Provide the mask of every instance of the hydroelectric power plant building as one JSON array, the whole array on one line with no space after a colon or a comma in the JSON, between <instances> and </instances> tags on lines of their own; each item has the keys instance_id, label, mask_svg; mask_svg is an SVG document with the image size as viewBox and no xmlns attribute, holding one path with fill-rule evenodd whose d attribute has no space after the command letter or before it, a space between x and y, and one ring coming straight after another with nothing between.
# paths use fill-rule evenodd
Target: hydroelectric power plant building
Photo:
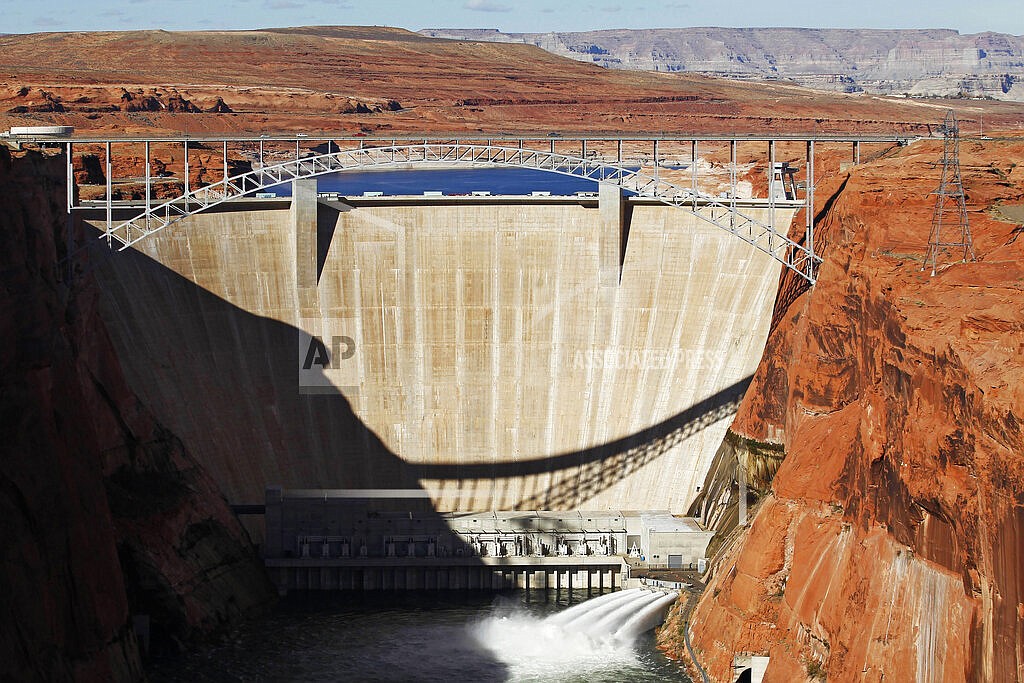
<instances>
[{"instance_id":1,"label":"hydroelectric power plant building","mask_svg":"<svg viewBox=\"0 0 1024 683\"><path fill-rule=\"evenodd\" d=\"M386 589L596 588L620 588L630 572L626 556L652 567L697 568L713 535L691 519L662 514L609 511L533 512L396 512L396 498L385 504L363 491L285 490L275 487L267 490L265 553L268 570L279 590Z\"/></svg>"}]
</instances>

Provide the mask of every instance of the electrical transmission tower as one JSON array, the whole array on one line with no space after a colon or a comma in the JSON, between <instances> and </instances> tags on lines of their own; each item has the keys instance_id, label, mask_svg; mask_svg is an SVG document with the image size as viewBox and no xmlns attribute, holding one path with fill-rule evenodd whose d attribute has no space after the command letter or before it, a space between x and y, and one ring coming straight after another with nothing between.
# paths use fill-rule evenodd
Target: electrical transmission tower
<instances>
[{"instance_id":1,"label":"electrical transmission tower","mask_svg":"<svg viewBox=\"0 0 1024 683\"><path fill-rule=\"evenodd\" d=\"M922 270L931 264L931 276L935 275L940 255L949 251L962 252L962 262L976 260L966 211L965 198L959 162L959 127L954 113L951 109L947 114L941 130L944 136L944 143L941 180L936 192L937 196L927 254Z\"/></svg>"}]
</instances>

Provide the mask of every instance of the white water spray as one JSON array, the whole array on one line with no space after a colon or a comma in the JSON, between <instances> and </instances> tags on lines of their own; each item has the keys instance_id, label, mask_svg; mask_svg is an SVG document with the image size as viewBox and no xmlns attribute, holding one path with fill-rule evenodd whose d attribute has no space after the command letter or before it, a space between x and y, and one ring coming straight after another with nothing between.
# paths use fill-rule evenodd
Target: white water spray
<instances>
[{"instance_id":1,"label":"white water spray","mask_svg":"<svg viewBox=\"0 0 1024 683\"><path fill-rule=\"evenodd\" d=\"M555 615L548 617L545 621L550 624L560 625L569 630L580 630L581 622L587 621L591 622L615 609L623 603L631 600L641 593L640 589L630 589L624 591L607 594L584 602L571 607Z\"/></svg>"},{"instance_id":2,"label":"white water spray","mask_svg":"<svg viewBox=\"0 0 1024 683\"><path fill-rule=\"evenodd\" d=\"M495 657L507 665L513 680L562 680L566 676L572 677L638 665L637 655L632 646L638 636L661 623L669 607L678 597L677 593L658 590L632 589L601 596L581 603L554 615L541 619L525 614L490 618L474 627L474 635L479 644L494 653Z\"/></svg>"},{"instance_id":3,"label":"white water spray","mask_svg":"<svg viewBox=\"0 0 1024 683\"><path fill-rule=\"evenodd\" d=\"M639 610L654 602L665 594L660 591L641 591L640 595L615 609L598 620L591 626L587 627L587 632L598 638L610 638L620 626L624 624L629 618Z\"/></svg>"},{"instance_id":4,"label":"white water spray","mask_svg":"<svg viewBox=\"0 0 1024 683\"><path fill-rule=\"evenodd\" d=\"M679 596L675 593L670 593L648 604L639 610L614 632L613 639L631 642L640 634L652 628L664 621L666 611L669 607Z\"/></svg>"}]
</instances>

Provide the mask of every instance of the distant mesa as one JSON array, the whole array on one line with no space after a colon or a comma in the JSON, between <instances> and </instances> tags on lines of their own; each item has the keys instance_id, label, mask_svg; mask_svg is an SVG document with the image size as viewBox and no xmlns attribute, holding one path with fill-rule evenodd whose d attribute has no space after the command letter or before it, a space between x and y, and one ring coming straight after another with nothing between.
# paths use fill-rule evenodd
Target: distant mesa
<instances>
[{"instance_id":1,"label":"distant mesa","mask_svg":"<svg viewBox=\"0 0 1024 683\"><path fill-rule=\"evenodd\" d=\"M344 114L366 114L379 113L385 111L400 111L404 107L397 101L391 100L381 103L376 103L372 104L361 101L350 101L339 110Z\"/></svg>"},{"instance_id":2,"label":"distant mesa","mask_svg":"<svg viewBox=\"0 0 1024 683\"><path fill-rule=\"evenodd\" d=\"M884 30L766 28L686 28L680 29L609 30L571 33L505 33L492 29L423 29L420 34L434 38L530 44L561 56L614 69L685 72L744 80L787 80L808 87L849 93L860 92L921 97L973 97L1024 102L1024 36L994 33L964 35L948 29Z\"/></svg>"},{"instance_id":3,"label":"distant mesa","mask_svg":"<svg viewBox=\"0 0 1024 683\"><path fill-rule=\"evenodd\" d=\"M1020 40L1008 37L1001 49L993 35L978 36L979 47L961 63L984 59L1001 67L978 76L958 78L954 87L941 77L917 80L914 50L932 50L922 43L892 36L918 35L905 32L821 32L777 29L773 32L698 29L686 52L679 46L678 31L575 34L503 34L495 30L462 31L473 43L379 27L301 27L252 31L167 32L163 31L39 33L3 38L0 49L0 128L34 122L74 125L80 130L122 130L132 135L181 132L185 127L181 117L230 116L235 132L322 129L382 135L444 129L456 132L514 129L546 131L558 129L704 132L771 127L773 131L896 131L927 134L936 112L912 103L837 96L835 92L874 88L925 95L941 89L1013 100L1020 93L1019 70L1001 69L1008 56L1018 53ZM888 54L894 41L900 44L887 63L892 74L873 75L868 48L856 42L873 36L880 54ZM985 114L985 126L1007 129L1018 121L1014 112L993 109ZM789 86L798 71L821 90L816 93ZM965 39L954 32L917 32L920 36L955 41ZM131 86L110 55L132 65ZM716 72L748 83L707 78L699 74ZM836 53L848 61L849 72L837 72ZM895 85L870 80L884 77L904 79ZM665 78L653 70L676 71L679 77ZM202 55L202 59L176 60L172 55ZM456 36L456 29L434 30L437 35ZM758 51L750 47L760 39L766 47ZM639 47L630 52L627 41L634 40ZM910 65L902 75L895 73L902 64ZM571 55L570 60L541 48Z\"/></svg>"},{"instance_id":4,"label":"distant mesa","mask_svg":"<svg viewBox=\"0 0 1024 683\"><path fill-rule=\"evenodd\" d=\"M191 102L183 97L179 94L175 93L168 98L166 105L167 110L171 112L196 113L201 112L201 109Z\"/></svg>"}]
</instances>

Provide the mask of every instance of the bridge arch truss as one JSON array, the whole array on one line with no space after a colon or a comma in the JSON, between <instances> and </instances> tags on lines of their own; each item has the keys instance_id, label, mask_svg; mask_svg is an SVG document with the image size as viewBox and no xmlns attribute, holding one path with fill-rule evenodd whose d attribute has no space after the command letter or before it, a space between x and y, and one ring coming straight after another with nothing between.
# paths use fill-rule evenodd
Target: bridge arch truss
<instances>
[{"instance_id":1,"label":"bridge arch truss","mask_svg":"<svg viewBox=\"0 0 1024 683\"><path fill-rule=\"evenodd\" d=\"M298 143L294 159L261 166L229 178L227 172L227 145L225 141L225 178L196 189L185 188L184 194L168 201L150 202L148 166L149 142L147 146L146 206L129 220L113 220L110 184L110 142L106 142L108 170L106 230L99 236L111 245L117 242L122 250L194 214L288 182L359 169L441 164L534 169L615 185L627 192L690 212L699 219L724 230L760 250L813 285L820 259L813 249L813 166L809 164L807 190L803 201L777 201L771 196L754 207L734 195L719 198L697 190L696 181L688 188L659 177L656 165L654 171L556 151L531 149L522 145L486 144L458 141L436 142L430 141L404 142L387 145L371 146L300 155ZM805 238L798 242L788 237L789 223L775 225L776 209L804 208L808 216ZM768 209L768 221L756 216L763 209ZM71 148L68 144L69 183L71 178ZM733 177L735 181L735 145L733 141ZM809 159L813 159L813 143L809 143Z\"/></svg>"}]
</instances>

